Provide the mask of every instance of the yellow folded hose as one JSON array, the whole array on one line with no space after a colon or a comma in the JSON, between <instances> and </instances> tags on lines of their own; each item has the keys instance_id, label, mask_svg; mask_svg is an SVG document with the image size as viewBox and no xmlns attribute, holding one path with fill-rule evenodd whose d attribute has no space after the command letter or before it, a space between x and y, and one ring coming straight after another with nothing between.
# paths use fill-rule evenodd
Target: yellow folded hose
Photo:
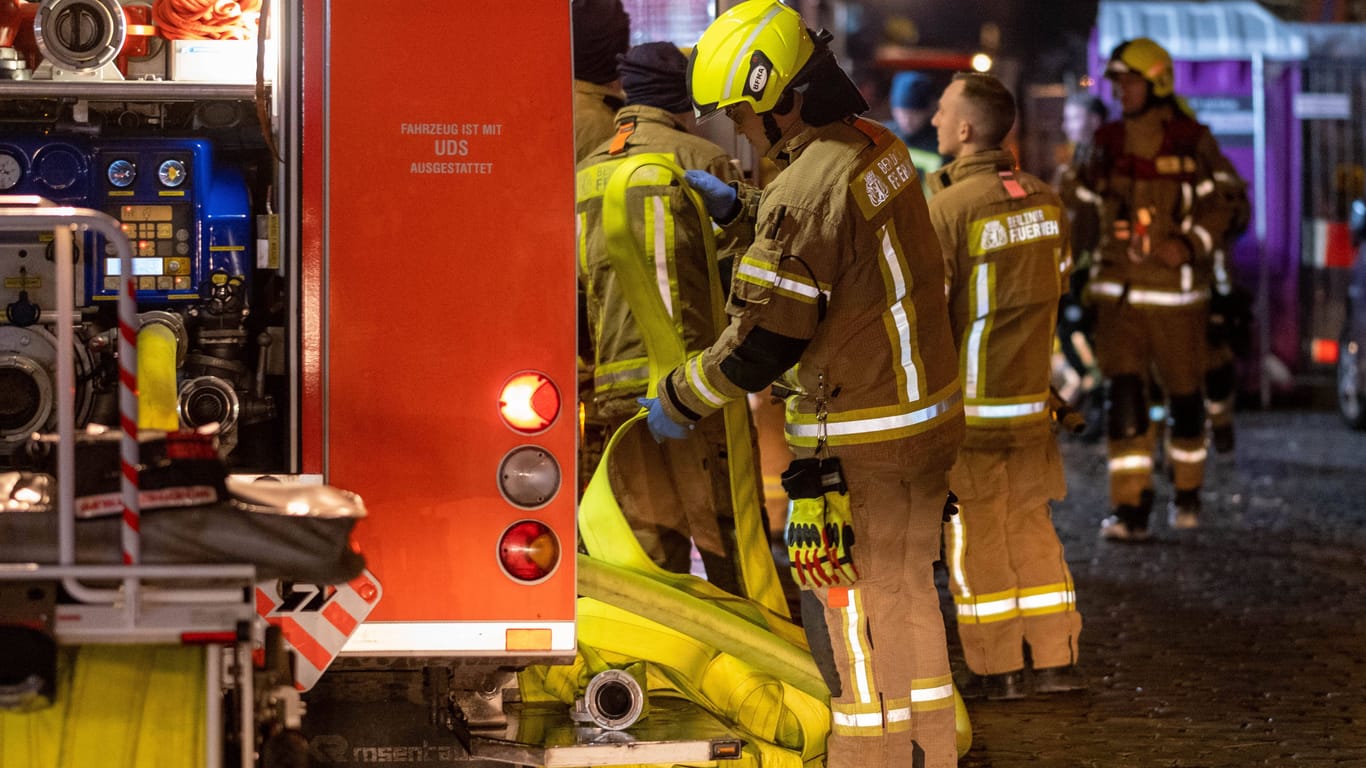
<instances>
[{"instance_id":1,"label":"yellow folded hose","mask_svg":"<svg viewBox=\"0 0 1366 768\"><path fill-rule=\"evenodd\" d=\"M675 178L693 204L704 238L709 279L713 326L718 332L725 327L724 295L719 277L711 221L698 194L683 181L684 171L669 155L649 153L627 158L612 172L603 194L603 226L607 247L607 256L646 344L650 370L649 396L656 396L655 387L660 379L685 361L685 346L658 290L645 271L642 247L632 231L626 195L633 175L646 168L657 176L661 170ZM736 566L745 595L782 617L790 615L769 546L768 532L763 523L749 424L748 402L742 398L723 407L737 545Z\"/></svg>"},{"instance_id":2,"label":"yellow folded hose","mask_svg":"<svg viewBox=\"0 0 1366 768\"><path fill-rule=\"evenodd\" d=\"M158 768L162 766L196 766L204 764L206 728L205 648L163 645L87 645L61 649L56 705L36 712L20 714L0 711L0 768Z\"/></svg>"}]
</instances>

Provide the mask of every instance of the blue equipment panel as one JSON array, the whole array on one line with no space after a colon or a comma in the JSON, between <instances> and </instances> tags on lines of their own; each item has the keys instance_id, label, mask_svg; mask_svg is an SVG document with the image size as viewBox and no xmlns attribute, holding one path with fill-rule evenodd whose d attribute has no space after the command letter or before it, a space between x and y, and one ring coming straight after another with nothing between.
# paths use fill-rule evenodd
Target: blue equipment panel
<instances>
[{"instance_id":1,"label":"blue equipment panel","mask_svg":"<svg viewBox=\"0 0 1366 768\"><path fill-rule=\"evenodd\" d=\"M238 170L215 165L210 142L196 139L147 138L98 140L92 143L90 169L91 206L119 220L132 243L138 304L165 304L198 301L214 275L247 280L254 265L252 222L247 186ZM87 294L97 301L117 299L120 267L114 247L98 238L96 257L87 261Z\"/></svg>"}]
</instances>

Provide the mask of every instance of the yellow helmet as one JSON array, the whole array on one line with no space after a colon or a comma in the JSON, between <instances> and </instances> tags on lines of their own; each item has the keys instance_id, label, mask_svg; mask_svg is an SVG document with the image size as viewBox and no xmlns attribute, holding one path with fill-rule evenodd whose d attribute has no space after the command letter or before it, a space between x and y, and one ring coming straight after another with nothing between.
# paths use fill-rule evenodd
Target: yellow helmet
<instances>
[{"instance_id":1,"label":"yellow helmet","mask_svg":"<svg viewBox=\"0 0 1366 768\"><path fill-rule=\"evenodd\" d=\"M1120 43L1112 52L1106 70L1107 77L1127 72L1138 74L1152 86L1152 92L1155 97L1161 98L1173 95L1174 87L1173 63L1170 55L1164 48L1149 38L1137 38Z\"/></svg>"},{"instance_id":2,"label":"yellow helmet","mask_svg":"<svg viewBox=\"0 0 1366 768\"><path fill-rule=\"evenodd\" d=\"M705 117L734 104L749 101L758 114L770 112L810 59L816 46L797 11L775 0L747 0L721 14L705 31L693 49L687 70L693 102L699 117Z\"/></svg>"}]
</instances>

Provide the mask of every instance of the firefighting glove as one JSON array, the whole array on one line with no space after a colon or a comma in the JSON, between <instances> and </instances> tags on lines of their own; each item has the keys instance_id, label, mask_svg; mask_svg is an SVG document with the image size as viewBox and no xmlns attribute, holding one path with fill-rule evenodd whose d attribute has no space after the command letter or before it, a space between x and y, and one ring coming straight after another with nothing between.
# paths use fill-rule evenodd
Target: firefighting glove
<instances>
[{"instance_id":1,"label":"firefighting glove","mask_svg":"<svg viewBox=\"0 0 1366 768\"><path fill-rule=\"evenodd\" d=\"M698 192L702 198L708 213L717 223L724 224L728 223L738 215L740 206L735 188L710 173L700 170L689 170L685 172L685 181Z\"/></svg>"},{"instance_id":2,"label":"firefighting glove","mask_svg":"<svg viewBox=\"0 0 1366 768\"><path fill-rule=\"evenodd\" d=\"M675 421L665 412L659 398L637 398L637 402L647 410L647 425L656 442L662 444L667 439L681 440L686 438L693 427L693 424L681 424Z\"/></svg>"},{"instance_id":3,"label":"firefighting glove","mask_svg":"<svg viewBox=\"0 0 1366 768\"><path fill-rule=\"evenodd\" d=\"M812 458L795 460L782 475L783 486L791 499L789 521L784 533L793 579L801 589L836 586L852 586L859 576L853 561L854 534L849 498L837 458L822 460Z\"/></svg>"}]
</instances>

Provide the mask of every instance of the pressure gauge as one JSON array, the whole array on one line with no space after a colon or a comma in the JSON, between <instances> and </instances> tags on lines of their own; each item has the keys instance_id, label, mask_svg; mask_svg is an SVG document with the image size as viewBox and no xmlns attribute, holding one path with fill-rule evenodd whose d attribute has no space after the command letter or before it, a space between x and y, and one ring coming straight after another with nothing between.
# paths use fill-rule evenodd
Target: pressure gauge
<instances>
[{"instance_id":1,"label":"pressure gauge","mask_svg":"<svg viewBox=\"0 0 1366 768\"><path fill-rule=\"evenodd\" d=\"M112 185L119 188L125 188L133 184L136 177L136 167L131 161L124 159L118 159L109 164L107 171L107 178Z\"/></svg>"},{"instance_id":2,"label":"pressure gauge","mask_svg":"<svg viewBox=\"0 0 1366 768\"><path fill-rule=\"evenodd\" d=\"M0 190L9 190L16 186L20 180L22 175L22 170L17 158L10 154L0 153Z\"/></svg>"},{"instance_id":3,"label":"pressure gauge","mask_svg":"<svg viewBox=\"0 0 1366 768\"><path fill-rule=\"evenodd\" d=\"M159 166L158 173L158 177L162 185L169 187L177 187L182 184L186 177L186 168L182 161L175 159L170 159L165 161Z\"/></svg>"}]
</instances>

